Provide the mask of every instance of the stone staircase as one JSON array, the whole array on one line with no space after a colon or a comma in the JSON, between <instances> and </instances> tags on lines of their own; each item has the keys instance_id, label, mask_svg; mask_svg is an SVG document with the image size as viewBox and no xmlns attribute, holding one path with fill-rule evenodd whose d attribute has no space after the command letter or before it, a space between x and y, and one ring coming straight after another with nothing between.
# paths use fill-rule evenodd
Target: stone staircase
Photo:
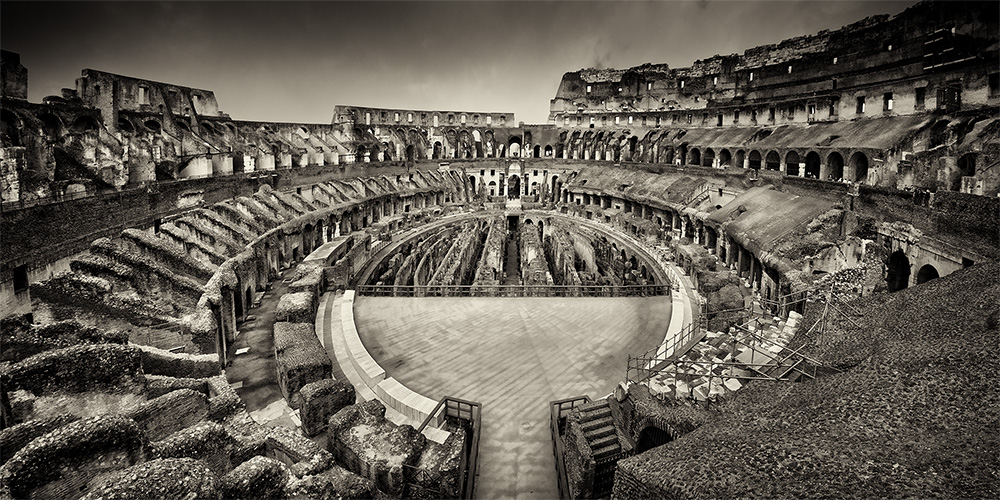
<instances>
[{"instance_id":1,"label":"stone staircase","mask_svg":"<svg viewBox=\"0 0 1000 500\"><path fill-rule=\"evenodd\" d=\"M579 406L581 427L588 444L591 448L593 459L598 460L622 453L622 448L617 433L611 408L607 399L602 399Z\"/></svg>"}]
</instances>

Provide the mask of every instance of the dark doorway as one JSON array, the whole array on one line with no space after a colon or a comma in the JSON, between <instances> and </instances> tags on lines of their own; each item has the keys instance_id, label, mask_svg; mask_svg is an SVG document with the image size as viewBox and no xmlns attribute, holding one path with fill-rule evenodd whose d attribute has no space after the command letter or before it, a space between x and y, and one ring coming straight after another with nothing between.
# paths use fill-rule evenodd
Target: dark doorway
<instances>
[{"instance_id":1,"label":"dark doorway","mask_svg":"<svg viewBox=\"0 0 1000 500\"><path fill-rule=\"evenodd\" d=\"M638 454L648 450L665 444L671 441L670 435L668 432L653 426L650 426L643 429L640 433L636 442L636 453Z\"/></svg>"},{"instance_id":2,"label":"dark doorway","mask_svg":"<svg viewBox=\"0 0 1000 500\"><path fill-rule=\"evenodd\" d=\"M901 250L898 250L890 255L887 266L887 283L889 292L893 292L907 288L909 283L910 271L910 264L907 257Z\"/></svg>"}]
</instances>

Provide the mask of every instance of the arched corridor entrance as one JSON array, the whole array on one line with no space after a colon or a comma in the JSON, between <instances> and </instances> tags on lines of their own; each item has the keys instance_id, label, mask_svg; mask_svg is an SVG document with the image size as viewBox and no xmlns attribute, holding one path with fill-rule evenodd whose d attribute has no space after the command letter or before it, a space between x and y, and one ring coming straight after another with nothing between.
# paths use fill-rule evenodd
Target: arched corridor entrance
<instances>
[{"instance_id":1,"label":"arched corridor entrance","mask_svg":"<svg viewBox=\"0 0 1000 500\"><path fill-rule=\"evenodd\" d=\"M786 168L786 174L790 176L799 176L799 154L795 151L791 151L787 153L785 160Z\"/></svg>"},{"instance_id":2,"label":"arched corridor entrance","mask_svg":"<svg viewBox=\"0 0 1000 500\"><path fill-rule=\"evenodd\" d=\"M841 181L843 177L844 158L838 153L834 152L827 157L827 174L824 180Z\"/></svg>"},{"instance_id":3,"label":"arched corridor entrance","mask_svg":"<svg viewBox=\"0 0 1000 500\"><path fill-rule=\"evenodd\" d=\"M887 267L887 275L886 279L889 292L893 292L907 288L909 283L910 272L910 264L908 259L902 250L898 250L889 256Z\"/></svg>"},{"instance_id":4,"label":"arched corridor entrance","mask_svg":"<svg viewBox=\"0 0 1000 500\"><path fill-rule=\"evenodd\" d=\"M819 154L811 150L807 155L805 159L805 177L817 179L821 177L821 160Z\"/></svg>"},{"instance_id":5,"label":"arched corridor entrance","mask_svg":"<svg viewBox=\"0 0 1000 500\"><path fill-rule=\"evenodd\" d=\"M640 431L636 443L636 454L642 453L648 450L665 444L671 441L670 433L655 426L648 426Z\"/></svg>"},{"instance_id":6,"label":"arched corridor entrance","mask_svg":"<svg viewBox=\"0 0 1000 500\"><path fill-rule=\"evenodd\" d=\"M857 151L851 158L851 165L854 176L853 180L857 182L864 182L868 175L869 165L867 156L863 153Z\"/></svg>"},{"instance_id":7,"label":"arched corridor entrance","mask_svg":"<svg viewBox=\"0 0 1000 500\"><path fill-rule=\"evenodd\" d=\"M939 274L935 267L929 264L928 264L921 267L918 271L916 282L917 284L921 284L931 280L939 277Z\"/></svg>"}]
</instances>

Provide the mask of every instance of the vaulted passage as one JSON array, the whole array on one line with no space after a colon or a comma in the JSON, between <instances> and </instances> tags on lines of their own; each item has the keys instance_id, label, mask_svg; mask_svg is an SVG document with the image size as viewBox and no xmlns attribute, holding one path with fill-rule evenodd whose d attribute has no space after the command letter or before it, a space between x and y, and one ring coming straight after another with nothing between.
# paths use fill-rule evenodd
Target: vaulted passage
<instances>
[{"instance_id":1,"label":"vaulted passage","mask_svg":"<svg viewBox=\"0 0 1000 500\"><path fill-rule=\"evenodd\" d=\"M636 452L637 454L667 443L671 441L670 433L655 426L648 426L640 431L636 444Z\"/></svg>"}]
</instances>

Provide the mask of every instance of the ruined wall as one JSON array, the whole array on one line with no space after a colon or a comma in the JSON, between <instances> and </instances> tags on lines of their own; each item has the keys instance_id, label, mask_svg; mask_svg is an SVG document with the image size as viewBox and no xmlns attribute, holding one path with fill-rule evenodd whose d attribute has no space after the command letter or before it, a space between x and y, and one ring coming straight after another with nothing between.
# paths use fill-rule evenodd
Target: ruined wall
<instances>
[{"instance_id":1,"label":"ruined wall","mask_svg":"<svg viewBox=\"0 0 1000 500\"><path fill-rule=\"evenodd\" d=\"M520 251L521 263L521 277L523 285L546 285L553 284L553 279L548 273L548 267L538 225L525 223L519 226L521 236L519 240L521 247Z\"/></svg>"},{"instance_id":2,"label":"ruined wall","mask_svg":"<svg viewBox=\"0 0 1000 500\"><path fill-rule=\"evenodd\" d=\"M477 267L473 290L485 292L501 283L505 248L506 222L503 218L496 218L489 223L487 236L483 246L482 255Z\"/></svg>"}]
</instances>

